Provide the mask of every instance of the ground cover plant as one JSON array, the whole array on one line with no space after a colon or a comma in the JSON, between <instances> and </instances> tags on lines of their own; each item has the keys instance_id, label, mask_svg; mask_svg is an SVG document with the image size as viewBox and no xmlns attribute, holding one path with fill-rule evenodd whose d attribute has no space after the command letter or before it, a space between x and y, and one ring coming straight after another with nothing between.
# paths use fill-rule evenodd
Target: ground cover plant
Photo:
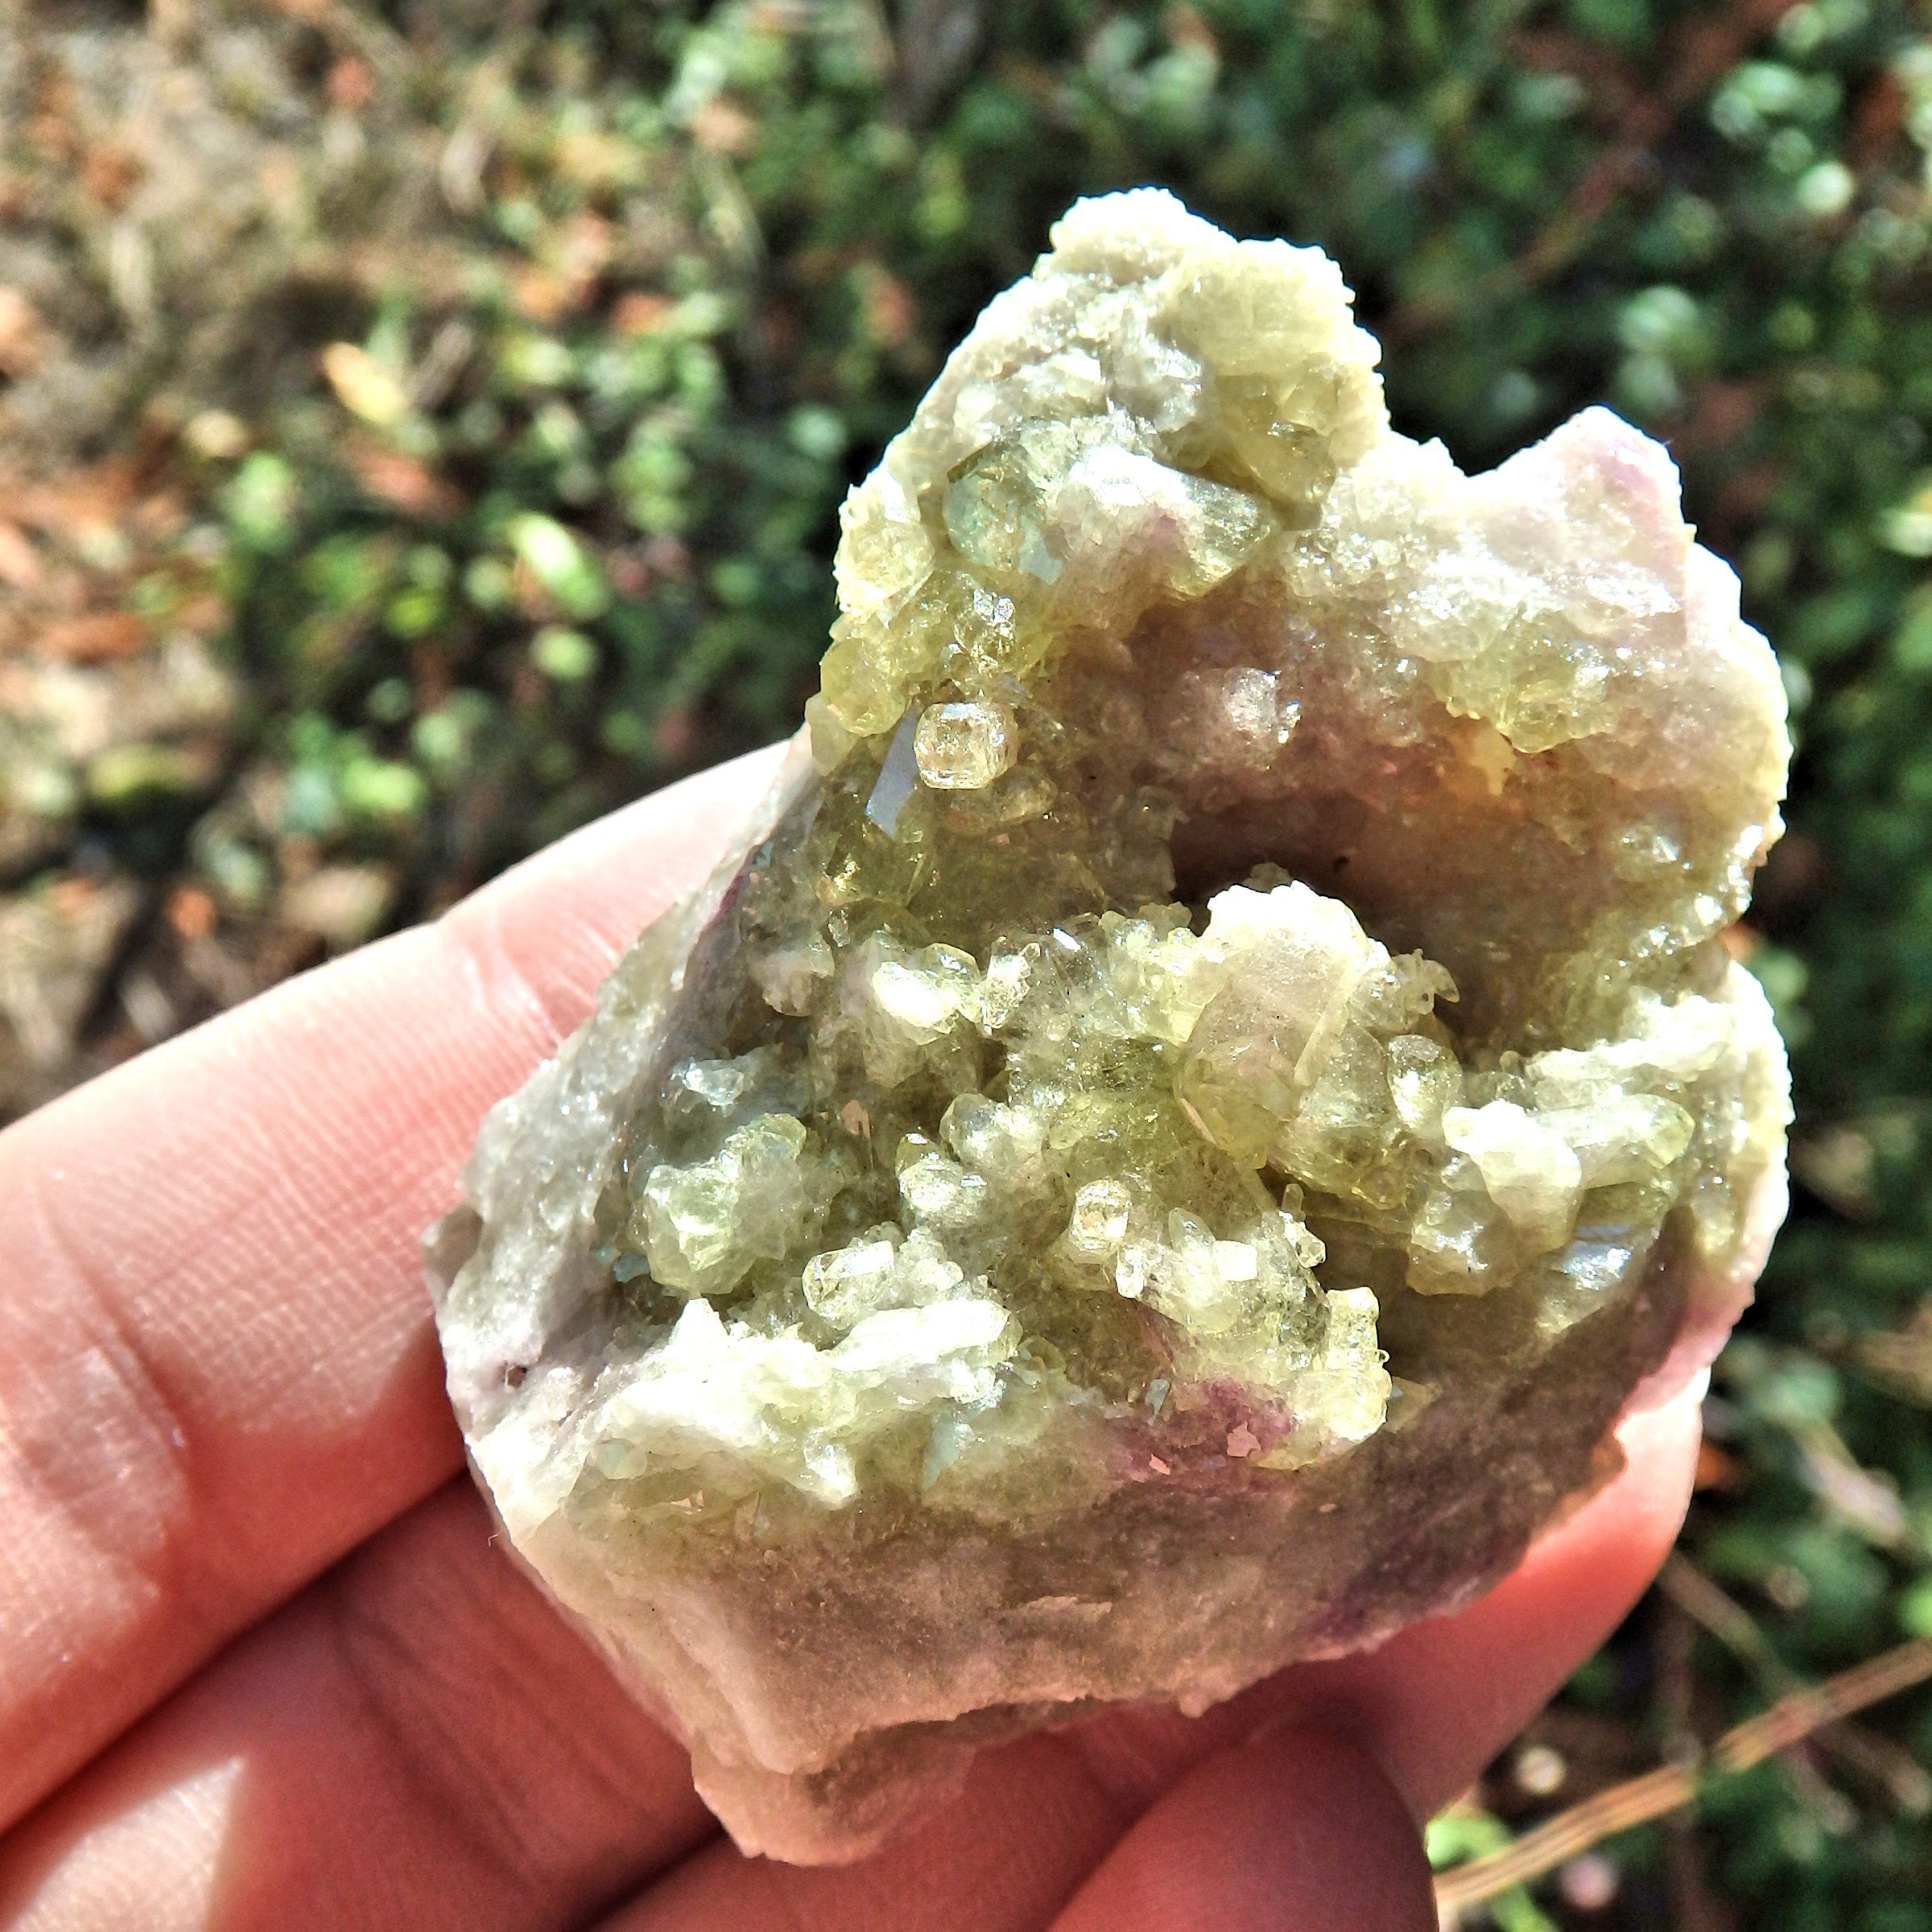
<instances>
[{"instance_id":1,"label":"ground cover plant","mask_svg":"<svg viewBox=\"0 0 1932 1932\"><path fill-rule=\"evenodd\" d=\"M1435 1838L1445 1862L1466 1859L1711 1740L1788 1691L1932 1635L1932 22L1905 0L1200 2L1195 5L762 0L749 5L213 3L42 3L0 26L0 1107L12 1112L314 960L440 907L530 848L641 791L789 728L811 684L828 618L835 510L988 294L1023 270L1074 194L1158 181L1234 231L1319 241L1344 263L1389 353L1395 420L1479 466L1598 399L1670 441L1703 539L1739 564L1748 613L1780 648L1801 747L1790 822L1739 947L1772 993L1795 1059L1798 1203L1753 1315L1718 1368L1699 1498L1666 1583ZM1468 1909L1509 1925L1932 1928L1932 1695L1909 1687L1787 1750L1699 1780L1695 1802L1596 1843L1593 1823L1550 1875Z\"/></svg>"}]
</instances>

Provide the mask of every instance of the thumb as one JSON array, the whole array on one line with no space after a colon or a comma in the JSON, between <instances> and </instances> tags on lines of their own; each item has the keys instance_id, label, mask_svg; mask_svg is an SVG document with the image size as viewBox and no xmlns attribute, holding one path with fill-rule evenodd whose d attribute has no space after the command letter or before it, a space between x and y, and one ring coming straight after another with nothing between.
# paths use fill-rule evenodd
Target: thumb
<instances>
[{"instance_id":1,"label":"thumb","mask_svg":"<svg viewBox=\"0 0 1932 1932\"><path fill-rule=\"evenodd\" d=\"M1360 1746L1323 1730L1271 1730L1205 1761L1173 1787L1124 1836L1055 1922L1055 1932L1436 1932L1432 1884L1418 1825L1389 1778Z\"/></svg>"}]
</instances>

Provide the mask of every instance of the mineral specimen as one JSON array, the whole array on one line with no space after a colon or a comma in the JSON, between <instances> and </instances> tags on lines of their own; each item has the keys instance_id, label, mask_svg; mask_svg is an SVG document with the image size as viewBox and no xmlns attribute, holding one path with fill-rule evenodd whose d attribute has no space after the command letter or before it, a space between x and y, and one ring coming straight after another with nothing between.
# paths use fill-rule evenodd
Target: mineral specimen
<instances>
[{"instance_id":1,"label":"mineral specimen","mask_svg":"<svg viewBox=\"0 0 1932 1932\"><path fill-rule=\"evenodd\" d=\"M700 1788L742 1845L801 1860L862 1852L990 1738L1125 1699L1205 1707L1289 1661L1368 1644L1493 1582L1542 1524L1613 1467L1616 1418L1705 1361L1746 1294L1781 1206L1786 1074L1765 1002L1722 943L1773 836L1788 753L1779 677L1724 566L1692 542L1663 450L1597 410L1484 477L1389 429L1368 337L1332 262L1315 250L1232 240L1157 192L1079 204L1031 275L993 303L844 514L837 621L802 742L730 863L620 961L590 1022L489 1122L430 1258L451 1390L477 1470L520 1555L691 1747Z\"/></svg>"}]
</instances>

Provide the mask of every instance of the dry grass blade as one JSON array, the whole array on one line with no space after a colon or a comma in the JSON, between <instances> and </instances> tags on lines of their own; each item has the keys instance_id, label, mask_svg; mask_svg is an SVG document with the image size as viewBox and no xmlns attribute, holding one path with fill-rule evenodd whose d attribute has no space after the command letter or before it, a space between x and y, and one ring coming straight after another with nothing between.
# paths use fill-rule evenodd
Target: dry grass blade
<instances>
[{"instance_id":1,"label":"dry grass blade","mask_svg":"<svg viewBox=\"0 0 1932 1932\"><path fill-rule=\"evenodd\" d=\"M1607 1790L1568 1809L1504 1848L1439 1876L1436 1887L1439 1909L1445 1924L1452 1924L1456 1913L1534 1880L1612 1836L1664 1816L1690 1801L1712 1773L1740 1773L1803 1740L1817 1730L1932 1678L1932 1640L1913 1639L1818 1684L1793 1690L1763 1713L1725 1732L1703 1760L1691 1765L1666 1766Z\"/></svg>"},{"instance_id":2,"label":"dry grass blade","mask_svg":"<svg viewBox=\"0 0 1932 1932\"><path fill-rule=\"evenodd\" d=\"M1775 1697L1804 1687L1803 1680L1785 1665L1751 1614L1678 1551L1667 1563L1658 1579L1662 1591L1675 1606L1719 1641L1757 1674L1761 1686ZM1817 1734L1818 1740L1839 1762L1884 1790L1901 1814L1911 1818L1932 1815L1932 1776L1908 1751L1882 1735L1843 1720L1824 1726Z\"/></svg>"},{"instance_id":3,"label":"dry grass blade","mask_svg":"<svg viewBox=\"0 0 1932 1932\"><path fill-rule=\"evenodd\" d=\"M1815 1686L1796 1690L1779 1699L1769 1711L1724 1732L1710 1754L1712 1768L1726 1772L1740 1772L1802 1740L1815 1730L1932 1678L1932 1640L1913 1639Z\"/></svg>"}]
</instances>

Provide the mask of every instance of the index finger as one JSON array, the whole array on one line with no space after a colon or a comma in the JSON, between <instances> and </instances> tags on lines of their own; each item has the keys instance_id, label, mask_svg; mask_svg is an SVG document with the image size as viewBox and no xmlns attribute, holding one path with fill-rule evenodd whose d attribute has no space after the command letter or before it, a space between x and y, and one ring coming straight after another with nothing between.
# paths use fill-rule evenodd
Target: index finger
<instances>
[{"instance_id":1,"label":"index finger","mask_svg":"<svg viewBox=\"0 0 1932 1932\"><path fill-rule=\"evenodd\" d=\"M769 782L771 753L758 753L677 785L543 852L446 916L288 984L29 1116L0 1138L0 1826L17 1817L233 1635L433 1488L460 1463L417 1253L422 1228L452 1200L454 1177L485 1107L517 1086L586 1012L616 952L721 856L733 829Z\"/></svg>"}]
</instances>

